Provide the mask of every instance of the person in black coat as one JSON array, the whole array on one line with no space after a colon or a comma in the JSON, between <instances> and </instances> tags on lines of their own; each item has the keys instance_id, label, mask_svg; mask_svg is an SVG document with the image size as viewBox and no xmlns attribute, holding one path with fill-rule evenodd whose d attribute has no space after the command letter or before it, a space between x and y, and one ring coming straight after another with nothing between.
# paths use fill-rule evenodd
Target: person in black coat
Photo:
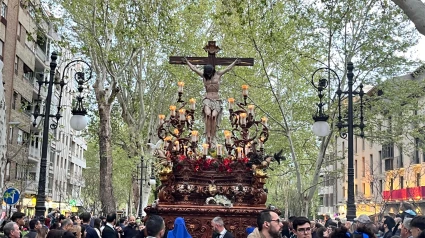
<instances>
[{"instance_id":1,"label":"person in black coat","mask_svg":"<svg viewBox=\"0 0 425 238\"><path fill-rule=\"evenodd\" d=\"M115 227L116 221L116 213L109 213L106 218L106 224L102 232L102 238L119 238L119 232L121 232L122 231L120 227Z\"/></svg>"}]
</instances>

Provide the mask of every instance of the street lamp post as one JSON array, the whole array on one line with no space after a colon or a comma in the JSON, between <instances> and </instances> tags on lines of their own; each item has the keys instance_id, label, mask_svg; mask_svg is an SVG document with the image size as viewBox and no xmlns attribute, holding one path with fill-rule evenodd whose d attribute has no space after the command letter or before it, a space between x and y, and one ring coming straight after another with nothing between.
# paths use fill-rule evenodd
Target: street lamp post
<instances>
[{"instance_id":1,"label":"street lamp post","mask_svg":"<svg viewBox=\"0 0 425 238\"><path fill-rule=\"evenodd\" d=\"M335 76L338 81L338 88L336 92L338 96L338 119L337 126L340 132L341 138L346 139L348 136L348 166L347 170L348 180L347 211L346 217L348 221L353 221L356 216L355 194L354 187L354 149L353 151L354 143L354 128L357 127L361 130L360 136L364 137L363 129L365 128L363 117L363 100L364 92L362 83L359 84L360 91L353 91L354 77L353 71L354 67L352 62L347 63L347 64L347 71L348 91L342 91L341 86L341 81L336 72L329 68L319 68L313 73L311 82L318 91L319 103L317 104L318 108L316 112L313 116L315 122L313 126L313 132L318 136L326 136L330 134L330 128L327 122L329 116L324 111L325 104L323 101L324 91L329 85L331 75ZM358 95L360 98L360 124L354 124L353 105L353 95ZM342 118L341 105L344 98L340 97L343 95L347 95L348 103L347 122ZM328 78L320 78L317 84L314 82L315 78L314 77L316 73L322 71L327 72ZM347 127L347 133L341 131L341 129Z\"/></svg>"},{"instance_id":2,"label":"street lamp post","mask_svg":"<svg viewBox=\"0 0 425 238\"><path fill-rule=\"evenodd\" d=\"M81 117L82 113L87 111L81 111L82 99L84 98L81 96L82 90L82 84L91 79L92 71L89 64L82 60L74 60L68 63L63 70L62 78L59 82L55 80L55 70L56 72L58 54L56 52L52 52L50 66L50 71L49 80L45 80L42 76L38 81L38 96L34 110L33 116L34 116L33 126L37 126L37 118L40 117L44 118L43 124L42 147L37 195L36 199L35 214L37 216L44 216L46 209L45 203L46 199L45 191L46 187L46 177L49 134L49 128L56 129L58 121L62 117L60 113L62 108L61 104L63 88L66 84L64 80L69 67L76 64L84 64L88 66L90 72L90 76L86 81L84 78L84 72L78 71L75 75L75 79L78 82L80 95L77 98L77 105L72 111L74 115L71 119L71 126L76 130L81 130L85 128L74 128L72 123L74 117L77 115L77 119L74 119L80 125L87 125L87 119ZM60 87L59 100L56 114L50 114L51 108L53 89L53 85L59 85ZM48 90L46 96L44 114L40 113L40 108L41 96L40 91L43 85L48 85ZM57 120L50 124L50 118L54 118Z\"/></svg>"}]
</instances>

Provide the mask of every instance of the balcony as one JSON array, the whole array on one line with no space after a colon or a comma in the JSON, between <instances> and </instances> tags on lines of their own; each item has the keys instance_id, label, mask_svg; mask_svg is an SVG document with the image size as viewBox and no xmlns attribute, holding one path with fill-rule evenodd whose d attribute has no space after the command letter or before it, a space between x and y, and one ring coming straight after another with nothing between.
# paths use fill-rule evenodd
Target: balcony
<instances>
[{"instance_id":1,"label":"balcony","mask_svg":"<svg viewBox=\"0 0 425 238\"><path fill-rule=\"evenodd\" d=\"M46 63L47 59L46 54L41 48L39 45L36 45L35 50L36 56L44 63Z\"/></svg>"},{"instance_id":2,"label":"balcony","mask_svg":"<svg viewBox=\"0 0 425 238\"><path fill-rule=\"evenodd\" d=\"M421 187L416 187L400 189L388 191L383 191L382 195L384 200L393 201L400 201L412 199L415 200L420 200L425 198L425 186L419 186Z\"/></svg>"}]
</instances>

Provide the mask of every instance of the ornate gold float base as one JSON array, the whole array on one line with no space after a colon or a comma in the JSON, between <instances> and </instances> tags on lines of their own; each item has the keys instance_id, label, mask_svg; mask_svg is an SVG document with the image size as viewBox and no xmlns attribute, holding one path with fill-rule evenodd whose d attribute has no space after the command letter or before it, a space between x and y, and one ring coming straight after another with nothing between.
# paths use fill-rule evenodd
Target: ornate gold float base
<instances>
[{"instance_id":1,"label":"ornate gold float base","mask_svg":"<svg viewBox=\"0 0 425 238\"><path fill-rule=\"evenodd\" d=\"M236 238L247 238L246 228L250 226L256 226L256 218L259 213L266 208L264 205L255 207L247 207L239 206L228 208L221 206L207 206L185 205L162 205L160 204L153 208L149 206L144 209L148 215L155 214L159 215L164 218L167 230L173 229L174 220L178 217L183 217L186 223L187 229L193 238L211 238L213 233L211 225L211 221L214 217L219 216L223 218L226 229L230 231L234 236Z\"/></svg>"}]
</instances>

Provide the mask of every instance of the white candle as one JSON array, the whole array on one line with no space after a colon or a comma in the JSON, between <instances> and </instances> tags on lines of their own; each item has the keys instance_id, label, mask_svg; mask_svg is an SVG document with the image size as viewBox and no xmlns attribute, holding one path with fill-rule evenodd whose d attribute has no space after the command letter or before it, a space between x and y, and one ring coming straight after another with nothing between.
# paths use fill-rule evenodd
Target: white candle
<instances>
[{"instance_id":1,"label":"white candle","mask_svg":"<svg viewBox=\"0 0 425 238\"><path fill-rule=\"evenodd\" d=\"M247 114L245 113L241 113L240 116L240 124L242 125L246 125L246 120Z\"/></svg>"},{"instance_id":2,"label":"white candle","mask_svg":"<svg viewBox=\"0 0 425 238\"><path fill-rule=\"evenodd\" d=\"M248 90L249 86L247 85L242 85L242 92L243 96L247 96L248 94Z\"/></svg>"},{"instance_id":3,"label":"white candle","mask_svg":"<svg viewBox=\"0 0 425 238\"><path fill-rule=\"evenodd\" d=\"M192 142L197 142L198 138L197 139L198 135L198 131L193 131L192 130L191 135Z\"/></svg>"},{"instance_id":4,"label":"white candle","mask_svg":"<svg viewBox=\"0 0 425 238\"><path fill-rule=\"evenodd\" d=\"M163 124L164 123L165 115L160 114L158 117L159 117L159 124Z\"/></svg>"},{"instance_id":5,"label":"white candle","mask_svg":"<svg viewBox=\"0 0 425 238\"><path fill-rule=\"evenodd\" d=\"M225 140L226 145L227 144L231 144L231 132L226 130L225 132L224 130Z\"/></svg>"},{"instance_id":6,"label":"white candle","mask_svg":"<svg viewBox=\"0 0 425 238\"><path fill-rule=\"evenodd\" d=\"M254 110L255 106L253 105L248 105L248 114L254 116Z\"/></svg>"},{"instance_id":7,"label":"white candle","mask_svg":"<svg viewBox=\"0 0 425 238\"><path fill-rule=\"evenodd\" d=\"M172 105L168 108L170 109L170 114L171 116L175 116L176 114L176 106Z\"/></svg>"},{"instance_id":8,"label":"white candle","mask_svg":"<svg viewBox=\"0 0 425 238\"><path fill-rule=\"evenodd\" d=\"M203 155L207 155L208 151L209 144L208 146L208 144L204 144L202 145L203 149Z\"/></svg>"},{"instance_id":9,"label":"white candle","mask_svg":"<svg viewBox=\"0 0 425 238\"><path fill-rule=\"evenodd\" d=\"M181 93L183 92L184 82L178 82L178 92Z\"/></svg>"},{"instance_id":10,"label":"white candle","mask_svg":"<svg viewBox=\"0 0 425 238\"><path fill-rule=\"evenodd\" d=\"M222 155L222 145L220 144L218 144L216 145L217 149L217 155L220 156Z\"/></svg>"},{"instance_id":11,"label":"white candle","mask_svg":"<svg viewBox=\"0 0 425 238\"><path fill-rule=\"evenodd\" d=\"M228 98L229 105L229 109L233 109L235 100L234 98Z\"/></svg>"},{"instance_id":12,"label":"white candle","mask_svg":"<svg viewBox=\"0 0 425 238\"><path fill-rule=\"evenodd\" d=\"M192 99L189 99L190 107L191 110L195 110L195 108L196 100L194 98L190 98Z\"/></svg>"},{"instance_id":13,"label":"white candle","mask_svg":"<svg viewBox=\"0 0 425 238\"><path fill-rule=\"evenodd\" d=\"M180 109L179 112L179 120L181 121L185 121L186 118L185 113L185 109Z\"/></svg>"}]
</instances>

